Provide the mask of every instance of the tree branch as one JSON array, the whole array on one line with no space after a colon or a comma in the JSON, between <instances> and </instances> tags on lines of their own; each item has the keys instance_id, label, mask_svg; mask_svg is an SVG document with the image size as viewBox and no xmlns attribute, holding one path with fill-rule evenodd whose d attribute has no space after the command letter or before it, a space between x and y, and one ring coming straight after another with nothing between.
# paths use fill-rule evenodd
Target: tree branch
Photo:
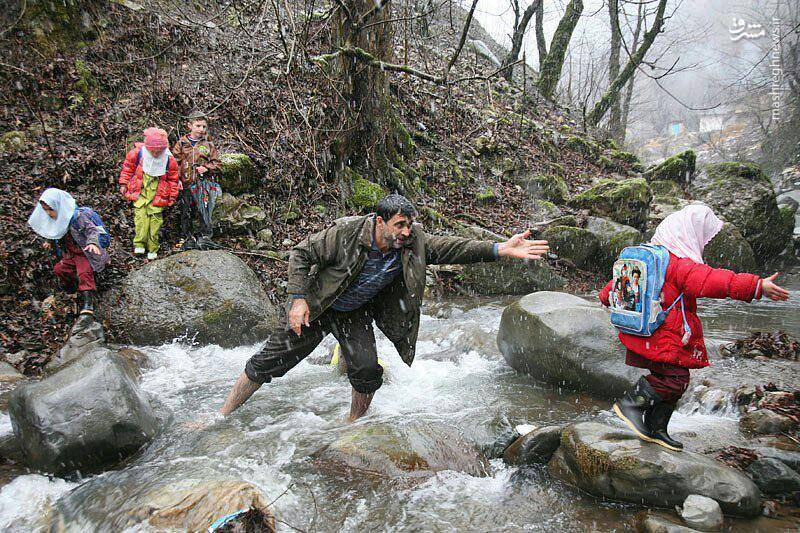
<instances>
[{"instance_id":1,"label":"tree branch","mask_svg":"<svg viewBox=\"0 0 800 533\"><path fill-rule=\"evenodd\" d=\"M467 37L468 32L470 28L474 12L477 6L478 0L473 0L472 4L465 23L459 43L444 72L444 79L447 79L452 68L461 52Z\"/></svg>"}]
</instances>

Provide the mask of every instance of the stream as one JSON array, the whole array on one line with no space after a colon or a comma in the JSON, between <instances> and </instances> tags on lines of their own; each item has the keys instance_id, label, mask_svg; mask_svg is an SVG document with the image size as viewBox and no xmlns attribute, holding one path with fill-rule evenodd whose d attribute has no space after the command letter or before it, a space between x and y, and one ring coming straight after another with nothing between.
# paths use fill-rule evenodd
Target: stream
<instances>
[{"instance_id":1,"label":"stream","mask_svg":"<svg viewBox=\"0 0 800 533\"><path fill-rule=\"evenodd\" d=\"M169 481L205 468L255 484L272 500L280 532L293 529L332 531L518 531L630 531L630 520L642 507L600 501L549 478L544 468L511 468L494 459L485 478L446 470L418 484L328 472L317 467L311 456L341 433L349 407L350 384L326 363L334 340L330 336L310 357L284 377L264 387L233 416L200 429L188 428L220 405L248 358L259 345L224 349L213 346L197 347L176 342L158 347L144 348L152 363L142 376L141 387L157 399L157 410L169 420L155 441L122 468L134 475L159 477ZM377 393L369 413L356 424L406 425L417 422L454 429L477 446L489 446L509 424L553 425L579 420L598 420L616 424L609 402L539 383L507 367L495 343L503 306L513 299L454 299L428 303L424 309L416 360L411 368L403 364L387 339L378 334L378 353L388 367L386 383ZM792 293L789 303L701 301L702 314L713 361L719 345L754 330L781 329L800 337L800 272L783 279ZM34 474L18 476L0 489L0 530L27 531L42 529L41 515L62 495L84 483L98 483L118 473L109 472L76 482ZM671 429L690 449L699 450L746 442L730 409L709 414L688 401L674 417ZM77 531L104 530L102 506L89 500L68 527ZM731 521L741 531L762 531L755 523ZM4 412L0 418L0 432L11 432L10 420ZM115 502L114 484L105 490L106 501ZM132 523L129 531L144 530Z\"/></svg>"}]
</instances>

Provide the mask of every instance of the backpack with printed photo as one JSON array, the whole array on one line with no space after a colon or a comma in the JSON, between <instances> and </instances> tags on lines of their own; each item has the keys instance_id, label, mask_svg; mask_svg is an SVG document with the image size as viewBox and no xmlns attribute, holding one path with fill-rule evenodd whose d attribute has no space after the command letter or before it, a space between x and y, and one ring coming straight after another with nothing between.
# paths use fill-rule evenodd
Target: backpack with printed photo
<instances>
[{"instance_id":1,"label":"backpack with printed photo","mask_svg":"<svg viewBox=\"0 0 800 533\"><path fill-rule=\"evenodd\" d=\"M624 248L613 267L612 280L612 289L609 295L611 314L611 323L623 333L640 336L651 336L661 325L671 310L680 302L686 336L691 332L685 317L682 292L666 310L662 310L661 294L669 261L669 252L662 246L643 244Z\"/></svg>"}]
</instances>

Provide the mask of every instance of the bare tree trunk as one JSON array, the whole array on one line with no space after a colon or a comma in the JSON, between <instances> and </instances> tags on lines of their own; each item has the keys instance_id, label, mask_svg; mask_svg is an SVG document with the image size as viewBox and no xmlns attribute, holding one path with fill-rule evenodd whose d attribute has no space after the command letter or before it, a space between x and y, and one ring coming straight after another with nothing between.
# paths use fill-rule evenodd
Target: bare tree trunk
<instances>
[{"instance_id":1,"label":"bare tree trunk","mask_svg":"<svg viewBox=\"0 0 800 533\"><path fill-rule=\"evenodd\" d=\"M596 126L600 121L611 106L619 97L619 92L632 76L637 67L641 64L658 34L661 32L667 0L660 0L653 25L650 30L645 33L641 47L633 53L625 67L611 84L601 99L596 103L591 112L587 115L586 120L590 126Z\"/></svg>"},{"instance_id":2,"label":"bare tree trunk","mask_svg":"<svg viewBox=\"0 0 800 533\"><path fill-rule=\"evenodd\" d=\"M538 62L540 71L548 54L546 41L543 26L544 4L544 0L540 0L536 11L535 24L535 30L538 53Z\"/></svg>"},{"instance_id":3,"label":"bare tree trunk","mask_svg":"<svg viewBox=\"0 0 800 533\"><path fill-rule=\"evenodd\" d=\"M635 71L627 84L622 109L622 114L620 124L620 137L616 140L622 145L625 141L626 133L635 80ZM639 44L639 39L641 34L642 24L644 18L643 13L643 4L639 4L638 7L636 27L635 27L631 49L636 50Z\"/></svg>"},{"instance_id":4,"label":"bare tree trunk","mask_svg":"<svg viewBox=\"0 0 800 533\"><path fill-rule=\"evenodd\" d=\"M619 74L620 68L621 33L619 23L619 9L618 0L608 0L608 10L611 29L610 50L608 70L608 83L611 84ZM621 123L621 105L618 98L612 104L610 112L608 127L610 137L615 140L619 140Z\"/></svg>"},{"instance_id":5,"label":"bare tree trunk","mask_svg":"<svg viewBox=\"0 0 800 533\"><path fill-rule=\"evenodd\" d=\"M509 67L504 72L504 77L509 81L513 81L513 65L518 59L527 27L531 19L543 0L534 0L525 10L521 17L519 17L518 3L514 3L515 11L515 26L513 35L511 48L503 62L503 66Z\"/></svg>"},{"instance_id":6,"label":"bare tree trunk","mask_svg":"<svg viewBox=\"0 0 800 533\"><path fill-rule=\"evenodd\" d=\"M567 49L574 30L579 20L584 7L582 0L571 0L567 7L564 15L560 21L550 45L550 50L541 68L538 86L541 93L545 98L551 98L560 78Z\"/></svg>"}]
</instances>

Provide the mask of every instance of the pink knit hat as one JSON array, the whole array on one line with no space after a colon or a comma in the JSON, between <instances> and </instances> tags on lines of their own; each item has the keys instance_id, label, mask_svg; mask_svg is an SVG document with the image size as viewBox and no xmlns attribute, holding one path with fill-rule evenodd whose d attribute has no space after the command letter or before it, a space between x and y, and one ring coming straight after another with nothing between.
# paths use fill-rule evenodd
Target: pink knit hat
<instances>
[{"instance_id":1,"label":"pink knit hat","mask_svg":"<svg viewBox=\"0 0 800 533\"><path fill-rule=\"evenodd\" d=\"M166 131L160 128L155 127L151 127L144 130L144 138L145 136L144 144L147 149L150 150L164 149L168 147L168 135Z\"/></svg>"}]
</instances>

